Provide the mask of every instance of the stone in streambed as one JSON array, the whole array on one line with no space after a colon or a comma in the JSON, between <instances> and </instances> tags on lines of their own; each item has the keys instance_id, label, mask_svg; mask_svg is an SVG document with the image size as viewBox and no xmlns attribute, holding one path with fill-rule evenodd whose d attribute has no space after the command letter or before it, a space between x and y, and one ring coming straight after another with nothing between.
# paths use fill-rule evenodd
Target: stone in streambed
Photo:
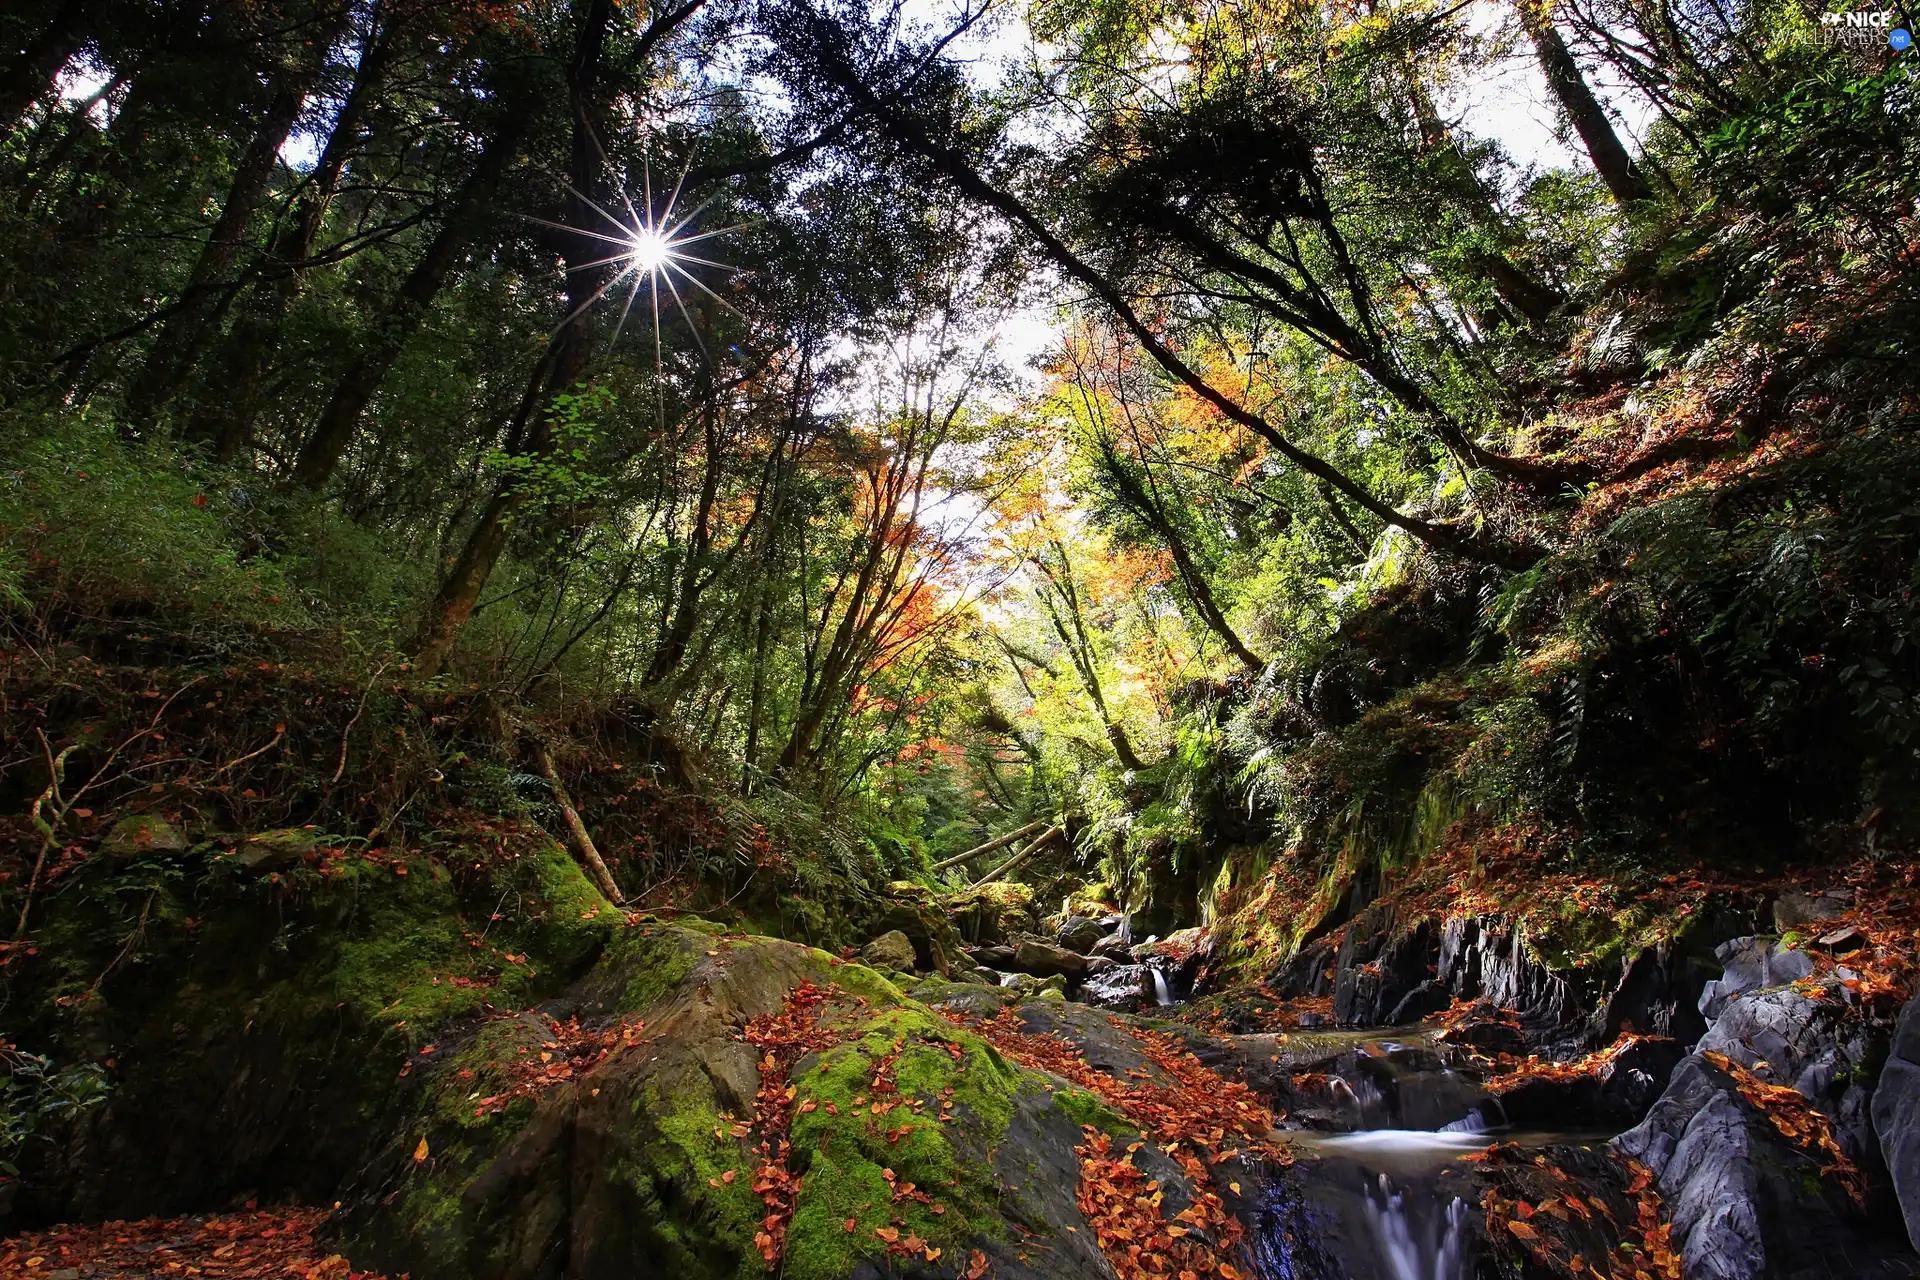
<instances>
[{"instance_id":1,"label":"stone in streambed","mask_svg":"<svg viewBox=\"0 0 1920 1280\"><path fill-rule=\"evenodd\" d=\"M1041 938L1026 936L1015 940L1012 968L1040 977L1059 975L1075 981L1086 977L1088 958Z\"/></svg>"},{"instance_id":2,"label":"stone in streambed","mask_svg":"<svg viewBox=\"0 0 1920 1280\"><path fill-rule=\"evenodd\" d=\"M912 942L903 931L891 930L869 941L860 953L862 963L873 967L911 973L915 968L916 956Z\"/></svg>"},{"instance_id":3,"label":"stone in streambed","mask_svg":"<svg viewBox=\"0 0 1920 1280\"><path fill-rule=\"evenodd\" d=\"M1137 1012L1154 1004L1150 972L1146 965L1118 965L1089 977L1082 986L1078 999L1095 1007L1126 1012Z\"/></svg>"},{"instance_id":4,"label":"stone in streambed","mask_svg":"<svg viewBox=\"0 0 1920 1280\"><path fill-rule=\"evenodd\" d=\"M1056 933L1055 938L1059 945L1071 951L1085 955L1105 936L1106 931L1097 919L1075 916L1067 919Z\"/></svg>"},{"instance_id":5,"label":"stone in streambed","mask_svg":"<svg viewBox=\"0 0 1920 1280\"><path fill-rule=\"evenodd\" d=\"M1907 1003L1900 1016L1887 1059L1871 1101L1871 1115L1879 1145L1911 1242L1920 1250L1920 997Z\"/></svg>"}]
</instances>

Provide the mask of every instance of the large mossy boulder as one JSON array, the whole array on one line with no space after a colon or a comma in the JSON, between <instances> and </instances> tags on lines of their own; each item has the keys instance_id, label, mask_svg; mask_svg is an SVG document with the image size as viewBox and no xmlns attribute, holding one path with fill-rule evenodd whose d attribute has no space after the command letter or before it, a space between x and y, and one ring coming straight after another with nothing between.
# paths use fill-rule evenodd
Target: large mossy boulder
<instances>
[{"instance_id":1,"label":"large mossy boulder","mask_svg":"<svg viewBox=\"0 0 1920 1280\"><path fill-rule=\"evenodd\" d=\"M149 855L184 853L188 847L187 840L174 826L153 815L141 814L123 818L114 824L100 846L102 856L117 859L130 859Z\"/></svg>"},{"instance_id":2,"label":"large mossy boulder","mask_svg":"<svg viewBox=\"0 0 1920 1280\"><path fill-rule=\"evenodd\" d=\"M1039 925L1031 886L1009 882L995 882L960 891L945 900L944 907L955 929L970 945L1007 945L1016 935L1038 931Z\"/></svg>"},{"instance_id":3,"label":"large mossy boulder","mask_svg":"<svg viewBox=\"0 0 1920 1280\"><path fill-rule=\"evenodd\" d=\"M439 859L418 854L331 852L316 863L300 858L270 877L209 846L167 858L86 862L64 879L35 922L35 953L8 967L6 1037L61 1064L100 1064L108 1086L104 1102L75 1116L54 1115L43 1133L22 1149L21 1171L0 1208L0 1227L62 1220L170 1216L224 1207L239 1194L327 1204L406 1109L419 1065L503 1009L527 1007L565 988L626 923L556 845L540 844L497 866L462 860L458 877Z\"/></svg>"},{"instance_id":4,"label":"large mossy boulder","mask_svg":"<svg viewBox=\"0 0 1920 1280\"><path fill-rule=\"evenodd\" d=\"M795 943L642 924L617 937L588 976L537 1020L503 1020L438 1061L345 1213L346 1252L360 1264L425 1279L522 1280L548 1276L790 1277L797 1280L966 1271L976 1249L997 1277L1104 1278L1107 1265L1076 1203L1083 1123L1104 1113L1094 1098L1045 1073L1020 1068L977 1034L904 995L876 972ZM537 1080L560 1026L588 1028L605 1051L561 1079L511 1093L513 1080ZM922 993L961 1009L998 1010L1001 997L985 988L934 983Z\"/></svg>"},{"instance_id":5,"label":"large mossy boulder","mask_svg":"<svg viewBox=\"0 0 1920 1280\"><path fill-rule=\"evenodd\" d=\"M1134 1044L1134 1032L1082 1007L975 984L919 982L910 997L879 972L800 944L734 933L700 920L629 917L600 898L562 849L536 841L502 858L319 848L267 876L208 846L175 858L82 864L40 921L38 954L12 968L10 1036L61 1061L108 1064L108 1101L44 1134L6 1204L7 1226L214 1212L241 1200L339 1205L330 1245L362 1267L428 1280L638 1276L831 1278L988 1273L1000 1280L1106 1280L1110 1265L1080 1197L1112 1177L1156 1180L1168 1207L1139 1210L1171 1232L1175 1213L1209 1196L1224 1241L1253 1210L1263 1175L1243 1154L1202 1167L1206 1141L1183 1129L1175 1141L1131 1128L1121 1101L1166 1078ZM1219 1079L1191 1062L1184 1108L1217 1107ZM1157 1126L1183 1108L1141 1106L1132 1124Z\"/></svg>"}]
</instances>

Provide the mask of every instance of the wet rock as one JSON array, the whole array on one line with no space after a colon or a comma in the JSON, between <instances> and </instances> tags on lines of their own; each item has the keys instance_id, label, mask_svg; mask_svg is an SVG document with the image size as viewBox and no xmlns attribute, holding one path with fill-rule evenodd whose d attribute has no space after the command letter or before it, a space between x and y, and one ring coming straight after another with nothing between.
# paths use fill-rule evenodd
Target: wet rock
<instances>
[{"instance_id":1,"label":"wet rock","mask_svg":"<svg viewBox=\"0 0 1920 1280\"><path fill-rule=\"evenodd\" d=\"M1607 1128L1623 1128L1640 1123L1665 1090L1676 1067L1687 1055L1687 1048L1675 1040L1664 1038L1644 1038L1615 1055L1599 1072L1601 1087L1599 1124Z\"/></svg>"},{"instance_id":2,"label":"wet rock","mask_svg":"<svg viewBox=\"0 0 1920 1280\"><path fill-rule=\"evenodd\" d=\"M1338 1057L1325 1070L1338 1081L1331 1096L1344 1101L1345 1122L1355 1128L1436 1130L1464 1121L1492 1124L1500 1118L1494 1097L1476 1080L1449 1069L1431 1049L1415 1045L1371 1044Z\"/></svg>"},{"instance_id":3,"label":"wet rock","mask_svg":"<svg viewBox=\"0 0 1920 1280\"><path fill-rule=\"evenodd\" d=\"M1910 1240L1920 1250L1920 997L1904 1007L1871 1103L1871 1115L1879 1145Z\"/></svg>"},{"instance_id":4,"label":"wet rock","mask_svg":"<svg viewBox=\"0 0 1920 1280\"><path fill-rule=\"evenodd\" d=\"M1095 1007L1126 1012L1136 1012L1153 1006L1155 1002L1151 987L1150 970L1144 965L1134 964L1117 966L1089 977L1082 985L1079 996L1082 1001Z\"/></svg>"},{"instance_id":5,"label":"wet rock","mask_svg":"<svg viewBox=\"0 0 1920 1280\"><path fill-rule=\"evenodd\" d=\"M871 940L860 952L861 962L875 968L889 969L910 973L915 969L916 956L912 942L903 931L891 930Z\"/></svg>"},{"instance_id":6,"label":"wet rock","mask_svg":"<svg viewBox=\"0 0 1920 1280\"><path fill-rule=\"evenodd\" d=\"M1088 958L1042 938L1027 936L1016 939L1011 967L1020 971L1042 977L1059 974L1076 981L1087 975Z\"/></svg>"},{"instance_id":7,"label":"wet rock","mask_svg":"<svg viewBox=\"0 0 1920 1280\"><path fill-rule=\"evenodd\" d=\"M944 900L947 916L959 934L967 943L992 945L1009 943L1015 935L1034 931L1038 926L1031 887L1003 881L961 891Z\"/></svg>"},{"instance_id":8,"label":"wet rock","mask_svg":"<svg viewBox=\"0 0 1920 1280\"><path fill-rule=\"evenodd\" d=\"M1597 1045L1611 1044L1624 1033L1664 1037L1690 1046L1696 1042L1708 1025L1700 1010L1700 998L1708 983L1714 979L1719 967L1681 942L1667 941L1642 949L1627 963L1620 981L1603 1005L1594 1039Z\"/></svg>"},{"instance_id":9,"label":"wet rock","mask_svg":"<svg viewBox=\"0 0 1920 1280\"><path fill-rule=\"evenodd\" d=\"M1590 1074L1569 1078L1535 1077L1501 1093L1499 1099L1508 1122L1521 1129L1618 1132L1642 1121L1664 1090L1676 1065L1687 1052L1670 1039L1645 1039L1626 1047Z\"/></svg>"},{"instance_id":10,"label":"wet rock","mask_svg":"<svg viewBox=\"0 0 1920 1280\"><path fill-rule=\"evenodd\" d=\"M1843 1187L1812 1156L1787 1142L1764 1114L1741 1096L1731 1077L1697 1053L1683 1060L1644 1122L1614 1140L1615 1150L1645 1164L1656 1176L1671 1218L1673 1246L1689 1279L1754 1280L1775 1277L1836 1275L1836 1263L1844 1259L1846 1275L1875 1278L1914 1275L1915 1265L1869 1231Z\"/></svg>"},{"instance_id":11,"label":"wet rock","mask_svg":"<svg viewBox=\"0 0 1920 1280\"><path fill-rule=\"evenodd\" d=\"M1384 1174L1358 1160L1336 1156L1306 1155L1275 1175L1267 1189L1247 1248L1261 1275L1296 1280L1370 1280L1374 1277L1453 1278L1497 1273L1471 1267L1472 1258L1485 1252L1481 1240L1484 1217L1476 1207L1482 1194L1477 1173L1461 1166Z\"/></svg>"},{"instance_id":12,"label":"wet rock","mask_svg":"<svg viewBox=\"0 0 1920 1280\"><path fill-rule=\"evenodd\" d=\"M1091 956L1111 959L1122 965L1132 963L1133 959L1131 946L1119 932L1113 932L1099 939L1089 951Z\"/></svg>"},{"instance_id":13,"label":"wet rock","mask_svg":"<svg viewBox=\"0 0 1920 1280\"><path fill-rule=\"evenodd\" d=\"M111 858L126 859L155 854L171 854L185 852L189 846L181 833L170 824L152 815L134 815L117 821L100 847L100 854Z\"/></svg>"},{"instance_id":14,"label":"wet rock","mask_svg":"<svg viewBox=\"0 0 1920 1280\"><path fill-rule=\"evenodd\" d=\"M1322 940L1304 946L1299 952L1269 975L1266 984L1278 997L1323 996L1331 994L1336 975L1337 949L1332 943Z\"/></svg>"},{"instance_id":15,"label":"wet rock","mask_svg":"<svg viewBox=\"0 0 1920 1280\"><path fill-rule=\"evenodd\" d=\"M1413 989L1394 1007L1385 1020L1387 1024L1397 1026L1418 1022L1445 1011L1452 1003L1451 993L1437 980L1429 979Z\"/></svg>"},{"instance_id":16,"label":"wet rock","mask_svg":"<svg viewBox=\"0 0 1920 1280\"><path fill-rule=\"evenodd\" d=\"M1387 1025L1400 1003L1427 980L1437 956L1438 942L1432 925L1425 921L1403 928L1391 906L1376 903L1348 925L1336 959L1337 977L1334 985L1333 1008L1335 1023L1344 1026Z\"/></svg>"},{"instance_id":17,"label":"wet rock","mask_svg":"<svg viewBox=\"0 0 1920 1280\"><path fill-rule=\"evenodd\" d=\"M1572 986L1531 954L1517 925L1501 916L1486 916L1449 918L1441 932L1436 974L1457 997L1482 1000L1516 1012L1531 1045L1552 1047L1573 1044L1582 1039L1587 1017Z\"/></svg>"},{"instance_id":18,"label":"wet rock","mask_svg":"<svg viewBox=\"0 0 1920 1280\"><path fill-rule=\"evenodd\" d=\"M1848 889L1830 889L1818 895L1810 895L1793 892L1784 893L1774 902L1773 915L1775 927L1779 932L1802 931L1810 926L1823 924L1840 919L1853 908L1853 892Z\"/></svg>"},{"instance_id":19,"label":"wet rock","mask_svg":"<svg viewBox=\"0 0 1920 1280\"><path fill-rule=\"evenodd\" d=\"M1014 947L1007 945L991 945L968 948L968 953L976 964L985 967L1003 970L1009 969L1013 965L1015 954Z\"/></svg>"},{"instance_id":20,"label":"wet rock","mask_svg":"<svg viewBox=\"0 0 1920 1280\"><path fill-rule=\"evenodd\" d=\"M1470 1012L1466 1019L1442 1033L1439 1038L1443 1043L1469 1048L1488 1056L1504 1055L1524 1056L1528 1049L1524 1035L1518 1025L1498 1018L1498 1011L1489 1006L1481 1006Z\"/></svg>"},{"instance_id":21,"label":"wet rock","mask_svg":"<svg viewBox=\"0 0 1920 1280\"><path fill-rule=\"evenodd\" d=\"M1002 975L1000 982L1001 987L1023 997L1035 997L1044 992L1053 992L1064 994L1067 980L1061 975L1056 974L1044 979L1026 972L1014 972Z\"/></svg>"},{"instance_id":22,"label":"wet rock","mask_svg":"<svg viewBox=\"0 0 1920 1280\"><path fill-rule=\"evenodd\" d=\"M1086 973L1089 978L1121 966L1119 962L1107 957L1099 956L1093 956L1088 958Z\"/></svg>"},{"instance_id":23,"label":"wet rock","mask_svg":"<svg viewBox=\"0 0 1920 1280\"><path fill-rule=\"evenodd\" d=\"M1107 932L1097 919L1075 916L1067 919L1054 936L1059 945L1071 951L1082 954L1088 954Z\"/></svg>"},{"instance_id":24,"label":"wet rock","mask_svg":"<svg viewBox=\"0 0 1920 1280\"><path fill-rule=\"evenodd\" d=\"M1789 984L1809 975L1812 970L1811 960L1804 954L1770 938L1749 936L1730 940L1715 948L1715 954L1725 968L1722 976L1705 984L1698 1003L1699 1011L1709 1023L1717 1019L1732 999L1746 992Z\"/></svg>"}]
</instances>

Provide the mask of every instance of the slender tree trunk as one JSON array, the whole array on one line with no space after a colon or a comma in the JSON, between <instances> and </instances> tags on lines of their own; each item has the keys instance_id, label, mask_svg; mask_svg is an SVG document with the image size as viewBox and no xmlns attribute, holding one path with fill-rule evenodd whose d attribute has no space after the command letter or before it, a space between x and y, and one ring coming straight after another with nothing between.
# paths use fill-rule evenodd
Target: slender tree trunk
<instances>
[{"instance_id":1,"label":"slender tree trunk","mask_svg":"<svg viewBox=\"0 0 1920 1280\"><path fill-rule=\"evenodd\" d=\"M575 854L609 900L616 906L622 905L625 900L578 812L568 795L546 744L536 739L534 745L536 760L548 781L557 806L561 811Z\"/></svg>"},{"instance_id":2,"label":"slender tree trunk","mask_svg":"<svg viewBox=\"0 0 1920 1280\"><path fill-rule=\"evenodd\" d=\"M1103 467L1125 505L1134 510L1167 547L1188 596L1202 620L1246 671L1257 674L1265 668L1265 661L1251 651L1227 619L1207 577L1193 557L1185 539L1173 521L1157 493L1149 492L1150 476L1146 483L1133 474L1110 440L1102 435L1097 443Z\"/></svg>"},{"instance_id":3,"label":"slender tree trunk","mask_svg":"<svg viewBox=\"0 0 1920 1280\"><path fill-rule=\"evenodd\" d=\"M225 202L186 282L183 295L186 304L164 321L152 344L145 364L128 392L123 408L124 428L136 433L145 429L173 397L201 359L232 296L225 285L246 243L247 229L259 207L287 139L302 110L309 89L348 16L345 9L315 37L315 52L307 64L278 76L275 94L237 166Z\"/></svg>"},{"instance_id":4,"label":"slender tree trunk","mask_svg":"<svg viewBox=\"0 0 1920 1280\"><path fill-rule=\"evenodd\" d=\"M214 359L221 394L202 398L184 432L188 438L213 445L215 456L224 460L235 456L250 437L262 404L265 377L280 346L285 323L301 290L325 216L396 50L398 19L386 17L376 8L367 44L356 69L354 81L291 217L278 228L267 254L268 277L250 291L249 300Z\"/></svg>"},{"instance_id":5,"label":"slender tree trunk","mask_svg":"<svg viewBox=\"0 0 1920 1280\"><path fill-rule=\"evenodd\" d=\"M43 28L32 37L0 78L0 129L11 129L29 109L52 91L59 72L84 43L87 19L93 6L88 0L62 0Z\"/></svg>"},{"instance_id":6,"label":"slender tree trunk","mask_svg":"<svg viewBox=\"0 0 1920 1280\"><path fill-rule=\"evenodd\" d=\"M1592 91L1553 22L1550 0L1518 0L1520 14L1550 88L1579 136L1599 176L1622 206L1646 201L1652 194L1646 179L1618 137L1605 110Z\"/></svg>"},{"instance_id":7,"label":"slender tree trunk","mask_svg":"<svg viewBox=\"0 0 1920 1280\"><path fill-rule=\"evenodd\" d=\"M442 669L507 543L512 515L527 502L528 489L510 477L498 486L426 612L415 644L416 666L429 675ZM592 330L587 308L607 269L589 270L588 264L605 255L597 240L585 234L565 235L563 252L569 266L567 299L570 317L556 333L532 380L520 419L511 434L537 457L552 448L553 432L547 413L553 397L573 387L585 372L591 356ZM612 12L612 0L581 0L579 29L574 56L568 71L569 99L574 122L570 171L574 225L583 231L593 226L589 194L599 186L599 149L593 133L594 104Z\"/></svg>"},{"instance_id":8,"label":"slender tree trunk","mask_svg":"<svg viewBox=\"0 0 1920 1280\"><path fill-rule=\"evenodd\" d=\"M291 476L291 484L314 492L323 487L354 438L362 414L409 340L416 334L453 268L464 255L473 236L486 221L492 195L517 155L530 123L526 108L510 108L499 129L489 140L443 218L440 227L336 387L299 454Z\"/></svg>"}]
</instances>

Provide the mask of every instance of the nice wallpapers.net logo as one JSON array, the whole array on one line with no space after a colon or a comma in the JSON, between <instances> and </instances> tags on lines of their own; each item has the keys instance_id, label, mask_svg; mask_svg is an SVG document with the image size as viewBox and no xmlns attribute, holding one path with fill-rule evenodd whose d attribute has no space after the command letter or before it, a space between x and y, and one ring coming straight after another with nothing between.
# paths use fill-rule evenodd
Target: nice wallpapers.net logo
<instances>
[{"instance_id":1,"label":"nice wallpapers.net logo","mask_svg":"<svg viewBox=\"0 0 1920 1280\"><path fill-rule=\"evenodd\" d=\"M1912 35L1893 11L1829 12L1822 14L1820 35L1825 43L1864 50L1889 46L1895 53L1906 52L1912 45Z\"/></svg>"}]
</instances>

